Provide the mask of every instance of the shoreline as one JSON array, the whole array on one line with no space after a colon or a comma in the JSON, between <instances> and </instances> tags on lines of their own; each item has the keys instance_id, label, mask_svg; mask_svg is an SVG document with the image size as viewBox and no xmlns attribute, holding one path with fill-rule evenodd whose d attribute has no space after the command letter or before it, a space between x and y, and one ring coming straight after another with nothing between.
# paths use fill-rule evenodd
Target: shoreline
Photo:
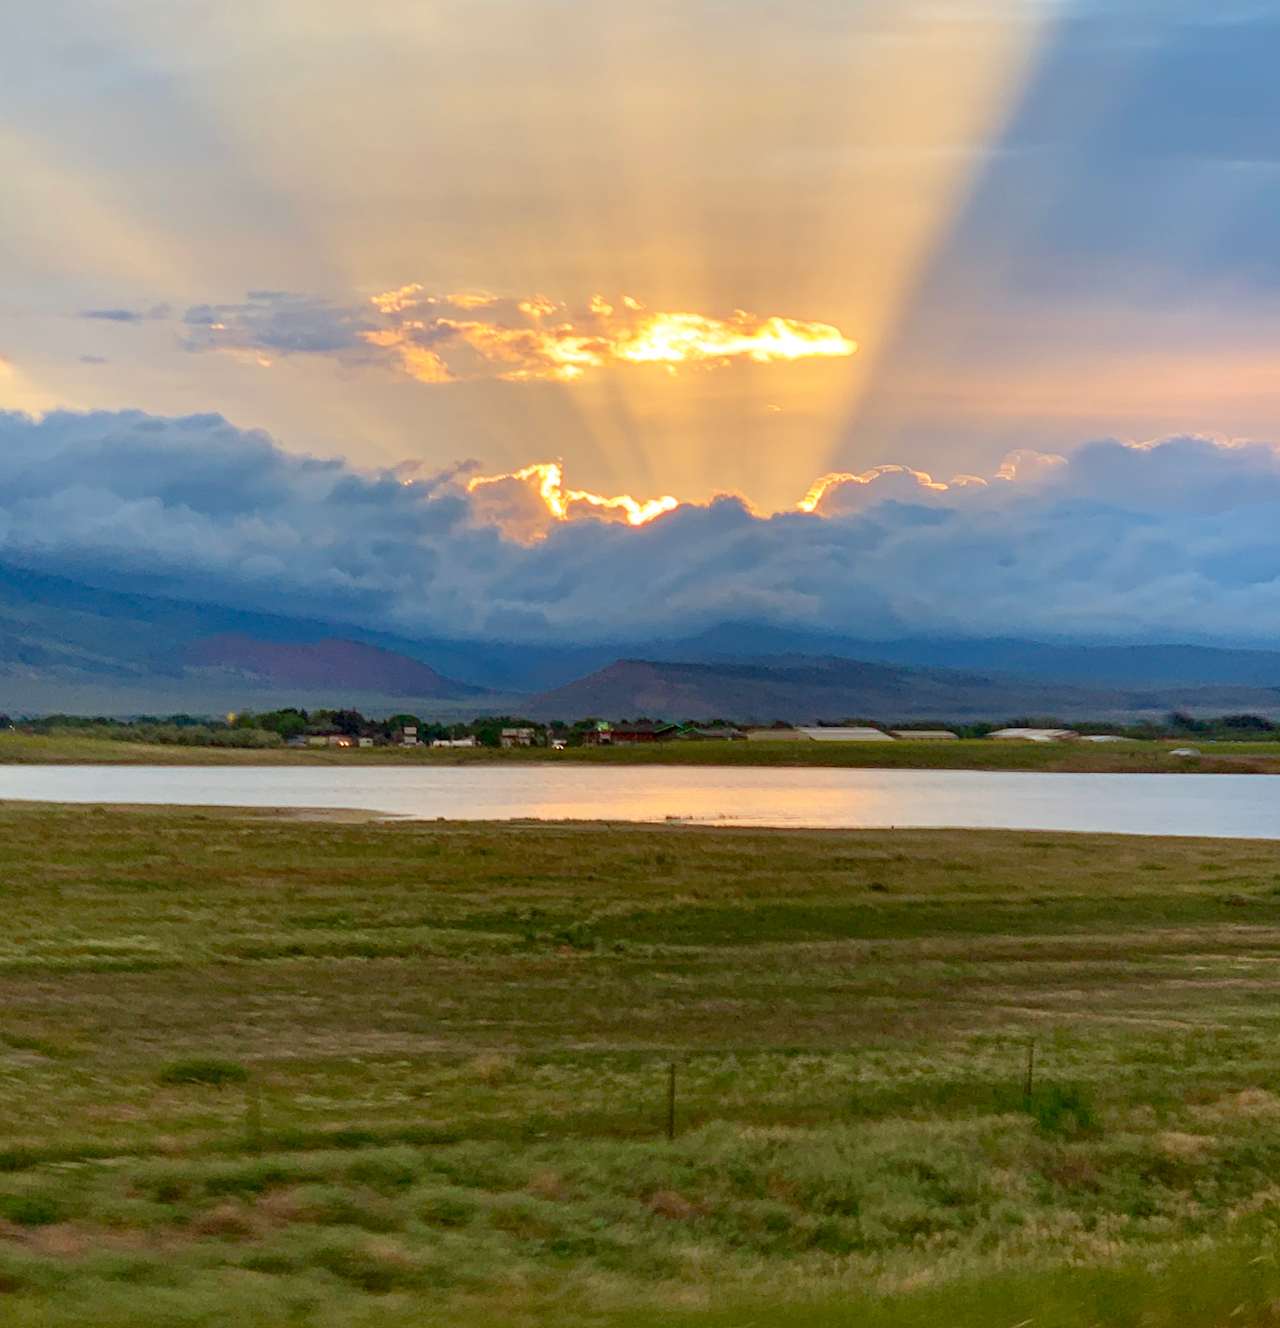
<instances>
[{"instance_id":1,"label":"shoreline","mask_svg":"<svg viewBox=\"0 0 1280 1328\"><path fill-rule=\"evenodd\" d=\"M952 742L832 743L758 742L654 745L600 748L437 749L426 748L318 749L192 747L67 736L53 737L0 733L0 766L21 765L325 768L397 768L553 765L612 767L633 766L737 768L964 770L983 772L1198 774L1280 774L1280 742L1202 742L1195 758L1173 756L1179 741L1135 741L1115 744L998 742L987 739L964 739Z\"/></svg>"}]
</instances>

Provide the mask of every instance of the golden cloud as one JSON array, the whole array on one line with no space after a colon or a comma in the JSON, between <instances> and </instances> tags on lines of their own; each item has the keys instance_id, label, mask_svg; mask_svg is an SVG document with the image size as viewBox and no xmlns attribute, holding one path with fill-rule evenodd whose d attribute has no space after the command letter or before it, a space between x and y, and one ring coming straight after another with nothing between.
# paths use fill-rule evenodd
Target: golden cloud
<instances>
[{"instance_id":1,"label":"golden cloud","mask_svg":"<svg viewBox=\"0 0 1280 1328\"><path fill-rule=\"evenodd\" d=\"M684 366L718 367L739 359L762 365L811 358L840 358L854 355L858 345L833 325L773 315L763 317L740 309L725 318L685 311L651 311L633 297L624 295L616 304L598 293L578 312L541 294L507 300L484 290L432 296L415 283L373 296L371 303L388 325L360 332L364 344L395 353L403 372L427 384L490 378L513 382L546 381L568 383L611 365L659 365L674 373Z\"/></svg>"},{"instance_id":2,"label":"golden cloud","mask_svg":"<svg viewBox=\"0 0 1280 1328\"><path fill-rule=\"evenodd\" d=\"M627 495L606 496L565 486L562 462L537 462L507 473L473 477L465 484L477 522L498 527L506 536L526 543L539 540L558 524L583 519L607 520L640 527L683 505L673 495L644 500ZM865 511L882 501L941 502L951 505L983 490L1031 490L1069 463L1061 456L1024 449L1009 454L990 477L959 473L944 483L923 471L901 464L883 464L861 472L833 472L816 479L793 510L823 518Z\"/></svg>"},{"instance_id":3,"label":"golden cloud","mask_svg":"<svg viewBox=\"0 0 1280 1328\"><path fill-rule=\"evenodd\" d=\"M479 506L479 515L485 520L502 528L507 535L527 540L539 538L555 523L569 521L584 515L640 526L680 506L678 500L670 495L641 501L629 495L603 496L590 491L565 488L562 463L541 461L509 473L472 478L466 485L467 492ZM537 502L531 505L526 500L536 494Z\"/></svg>"}]
</instances>

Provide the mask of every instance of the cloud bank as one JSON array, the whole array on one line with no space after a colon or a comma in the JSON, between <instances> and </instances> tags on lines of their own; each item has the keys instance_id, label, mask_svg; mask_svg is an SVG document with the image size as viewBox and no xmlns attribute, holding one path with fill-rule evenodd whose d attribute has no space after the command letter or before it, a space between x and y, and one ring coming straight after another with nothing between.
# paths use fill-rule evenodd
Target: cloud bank
<instances>
[{"instance_id":1,"label":"cloud bank","mask_svg":"<svg viewBox=\"0 0 1280 1328\"><path fill-rule=\"evenodd\" d=\"M1138 447L1109 440L1086 445L1064 462L1021 453L985 482L940 483L907 468L885 468L828 484L815 510L756 516L735 498L682 506L638 527L583 503L523 541L505 537L478 494L466 492L471 463L432 476L405 470L372 473L287 452L265 434L239 430L217 415L169 418L123 413L0 415L0 559L105 585L356 622L411 633L513 639L633 640L729 619L808 625L851 635L992 634L1275 643L1280 636L1280 453L1264 444L1231 446L1191 436Z\"/></svg>"}]
</instances>

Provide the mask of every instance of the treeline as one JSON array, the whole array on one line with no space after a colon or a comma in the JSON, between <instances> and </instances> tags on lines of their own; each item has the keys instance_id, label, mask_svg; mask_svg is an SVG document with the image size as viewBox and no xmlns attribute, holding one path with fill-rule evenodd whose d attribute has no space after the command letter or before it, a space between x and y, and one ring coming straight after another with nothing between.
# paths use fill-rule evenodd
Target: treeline
<instances>
[{"instance_id":1,"label":"treeline","mask_svg":"<svg viewBox=\"0 0 1280 1328\"><path fill-rule=\"evenodd\" d=\"M531 729L535 746L563 741L568 746L579 745L600 722L595 718L545 723L518 716L480 716L468 722L445 723L406 713L374 719L354 709L302 709L293 707L264 712L241 712L218 719L184 713L125 719L56 714L33 718L15 718L0 712L0 730L16 729L36 735L73 731L79 736L121 741L213 747L268 748L332 738L366 739L379 746L402 742L406 729L415 730L419 743L470 738L482 747L500 747L502 729ZM1280 724L1257 714L1233 714L1205 719L1174 711L1160 720L1127 724L1064 720L1053 716L1025 716L1000 722L956 724L943 719L890 724L862 717L850 717L833 723L893 729L905 733L914 730L947 729L961 738L982 739L1001 727L1060 728L1092 735L1109 735L1137 740L1263 741L1280 739ZM708 727L726 727L731 721L719 718L685 721ZM779 719L771 727L786 729L791 725ZM616 721L621 724L649 722L642 719Z\"/></svg>"},{"instance_id":2,"label":"treeline","mask_svg":"<svg viewBox=\"0 0 1280 1328\"><path fill-rule=\"evenodd\" d=\"M212 747L268 748L332 738L368 739L378 746L401 743L407 730L413 730L419 742L426 745L434 740L472 738L480 746L499 747L503 728L532 729L536 745L548 743L554 736L572 744L581 743L583 733L596 726L596 720L547 724L517 716L482 716L468 722L448 724L405 713L380 718L368 717L354 709L304 709L291 707L273 711L233 713L220 720L183 713L161 716L141 716L128 719L60 714L17 719L0 712L0 728L40 735L74 732L76 736L120 741Z\"/></svg>"},{"instance_id":3,"label":"treeline","mask_svg":"<svg viewBox=\"0 0 1280 1328\"><path fill-rule=\"evenodd\" d=\"M27 733L48 735L72 732L78 737L168 745L250 748L265 748L283 745L279 735L256 727L238 728L226 722L183 714L160 717L146 716L125 720L108 717L90 717L55 714L33 719L15 720L0 714L0 730L11 728Z\"/></svg>"}]
</instances>

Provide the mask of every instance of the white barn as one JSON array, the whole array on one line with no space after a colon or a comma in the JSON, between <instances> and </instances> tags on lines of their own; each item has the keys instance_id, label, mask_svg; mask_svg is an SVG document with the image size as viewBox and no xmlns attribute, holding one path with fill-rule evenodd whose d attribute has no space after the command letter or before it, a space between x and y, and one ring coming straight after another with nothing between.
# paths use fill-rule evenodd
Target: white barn
<instances>
[{"instance_id":1,"label":"white barn","mask_svg":"<svg viewBox=\"0 0 1280 1328\"><path fill-rule=\"evenodd\" d=\"M814 741L837 742L890 742L895 741L891 735L879 729L868 726L830 727L803 727L798 730Z\"/></svg>"}]
</instances>

